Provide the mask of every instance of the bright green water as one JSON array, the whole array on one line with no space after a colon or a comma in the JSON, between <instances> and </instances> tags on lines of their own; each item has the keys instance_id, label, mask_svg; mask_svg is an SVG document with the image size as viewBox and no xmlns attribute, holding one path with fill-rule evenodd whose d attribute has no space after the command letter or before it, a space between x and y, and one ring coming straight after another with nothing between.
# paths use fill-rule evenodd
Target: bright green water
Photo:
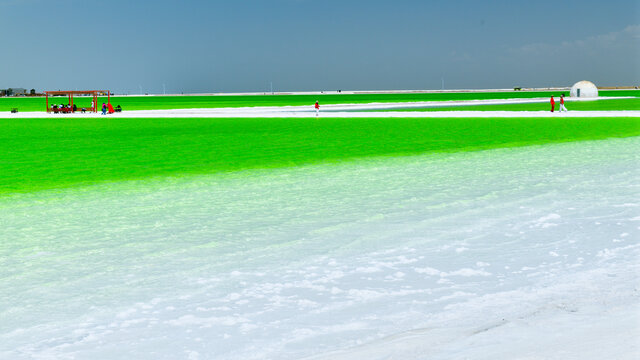
<instances>
[{"instance_id":1,"label":"bright green water","mask_svg":"<svg viewBox=\"0 0 640 360\"><path fill-rule=\"evenodd\" d=\"M62 119L0 119L0 194L58 188L109 181L149 178L155 176L225 172L245 169L286 167L315 163L344 161L358 158L406 155L434 152L454 152L549 143L634 136L640 135L640 118L475 118L471 119L395 118L251 119L134 119L112 118L60 120Z\"/></svg>"},{"instance_id":2,"label":"bright green water","mask_svg":"<svg viewBox=\"0 0 640 360\"><path fill-rule=\"evenodd\" d=\"M543 111L550 111L550 104L547 102L542 102L538 103L505 104L491 105L466 105L462 106L458 105L454 106L416 108L392 109L382 111ZM600 99L596 101L567 101L565 105L571 111L606 111L629 110L640 110L640 98L635 98L631 99ZM556 111L559 110L559 100L556 99Z\"/></svg>"},{"instance_id":3,"label":"bright green water","mask_svg":"<svg viewBox=\"0 0 640 360\"><path fill-rule=\"evenodd\" d=\"M332 94L310 95L251 95L229 96L157 96L139 97L115 96L111 98L112 104L122 106L124 110L175 109L200 108L241 107L299 105L312 105L317 100L322 104L366 103L381 102L405 102L428 101L465 100L549 97L553 94L558 95L558 91L515 91L511 92L470 92L389 94ZM45 111L45 98L17 97L0 98L0 111L8 111L12 108L17 108L21 111ZM640 90L622 90L608 91L600 91L600 96L640 96ZM73 100L79 107L90 106L91 99L87 97L83 98L78 97ZM68 103L68 99L64 97L49 98L50 104ZM99 103L106 102L106 98L100 97Z\"/></svg>"}]
</instances>

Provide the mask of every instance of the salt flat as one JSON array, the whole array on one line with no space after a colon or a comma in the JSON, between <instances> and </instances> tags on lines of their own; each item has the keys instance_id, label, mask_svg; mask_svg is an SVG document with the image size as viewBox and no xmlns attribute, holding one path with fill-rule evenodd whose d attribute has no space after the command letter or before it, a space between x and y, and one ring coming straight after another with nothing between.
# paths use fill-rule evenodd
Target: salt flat
<instances>
[{"instance_id":1,"label":"salt flat","mask_svg":"<svg viewBox=\"0 0 640 360\"><path fill-rule=\"evenodd\" d=\"M434 112L428 111L387 111L381 112L352 110L348 111L322 109L318 117L348 118L391 118L396 117L407 118L514 118L571 117L575 118L594 117L640 117L640 110L593 111L571 111L567 112L531 111L441 111ZM314 111L310 106L305 109L287 109L287 107L280 107L274 110L266 109L241 108L195 109L161 110L138 110L106 115L106 117L123 118L312 118L316 116ZM14 118L18 119L41 118L59 118L63 120L69 120L75 118L100 118L104 116L100 113L70 114L48 114L44 112L23 112L18 114L0 113L0 118Z\"/></svg>"},{"instance_id":2,"label":"salt flat","mask_svg":"<svg viewBox=\"0 0 640 360\"><path fill-rule=\"evenodd\" d=\"M546 98L516 99L509 99L433 101L385 103L351 104L337 104L321 105L321 110L319 116L345 118L355 117L364 118L395 117L409 118L414 117L435 118L514 117L640 117L640 110L588 111L551 112L547 110L533 111L468 111L460 110L432 112L428 111L406 111L406 109L414 109L448 106L483 105L523 104L532 103L540 103L542 108L550 100ZM308 106L268 106L221 108L172 109L168 110L139 110L127 111L107 115L108 117L137 118L229 118L240 117L263 118L306 118L315 116L315 110L312 103ZM65 119L103 117L102 113L92 113L58 114L42 112L21 112L14 114L2 112L0 118L56 118ZM567 98L567 103L574 102L596 101L600 98L581 98L571 99ZM599 99L627 99L631 97L607 97ZM395 109L405 109L402 111L391 111ZM374 110L385 110L379 112Z\"/></svg>"},{"instance_id":3,"label":"salt flat","mask_svg":"<svg viewBox=\"0 0 640 360\"><path fill-rule=\"evenodd\" d=\"M638 154L640 137L460 153L366 160L350 163L135 181L17 195L0 200L0 359L289 359L312 358L517 359L544 358L567 359L638 359L640 327L640 201Z\"/></svg>"}]
</instances>

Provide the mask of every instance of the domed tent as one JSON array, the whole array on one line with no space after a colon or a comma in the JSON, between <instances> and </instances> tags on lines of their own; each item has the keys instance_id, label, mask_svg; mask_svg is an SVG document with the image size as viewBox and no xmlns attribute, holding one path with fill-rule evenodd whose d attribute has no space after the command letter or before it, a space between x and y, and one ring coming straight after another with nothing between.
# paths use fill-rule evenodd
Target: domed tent
<instances>
[{"instance_id":1,"label":"domed tent","mask_svg":"<svg viewBox=\"0 0 640 360\"><path fill-rule=\"evenodd\" d=\"M579 81L571 87L570 94L571 97L598 97L598 90L596 86L592 82L588 81Z\"/></svg>"}]
</instances>

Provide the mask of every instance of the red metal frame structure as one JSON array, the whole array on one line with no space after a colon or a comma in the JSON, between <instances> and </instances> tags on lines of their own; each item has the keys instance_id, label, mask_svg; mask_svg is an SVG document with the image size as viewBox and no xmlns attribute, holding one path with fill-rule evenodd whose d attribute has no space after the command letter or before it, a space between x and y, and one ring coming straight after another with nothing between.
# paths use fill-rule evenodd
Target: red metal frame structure
<instances>
[{"instance_id":1,"label":"red metal frame structure","mask_svg":"<svg viewBox=\"0 0 640 360\"><path fill-rule=\"evenodd\" d=\"M48 113L54 110L49 106L49 96L62 95L67 95L69 99L69 104L73 113L73 95L92 95L92 106L88 111L97 112L98 110L98 96L107 94L108 100L108 104L110 104L110 91L106 90L88 90L86 91L45 91L46 101L46 108Z\"/></svg>"}]
</instances>

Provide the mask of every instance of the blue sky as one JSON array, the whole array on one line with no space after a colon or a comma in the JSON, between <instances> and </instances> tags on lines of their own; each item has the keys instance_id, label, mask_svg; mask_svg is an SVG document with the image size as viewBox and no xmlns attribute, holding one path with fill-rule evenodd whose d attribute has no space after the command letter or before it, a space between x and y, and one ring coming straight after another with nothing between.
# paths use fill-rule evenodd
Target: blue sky
<instances>
[{"instance_id":1,"label":"blue sky","mask_svg":"<svg viewBox=\"0 0 640 360\"><path fill-rule=\"evenodd\" d=\"M417 89L440 89L443 77L447 89L569 86L579 80L588 79L599 85L640 85L640 2L636 0L584 1L489 1L451 0L447 1L271 0L204 1L200 0L164 1L0 0L0 88L23 87L41 90L107 88L119 93L163 93L163 87L169 93L267 91L272 83L275 91Z\"/></svg>"}]
</instances>

